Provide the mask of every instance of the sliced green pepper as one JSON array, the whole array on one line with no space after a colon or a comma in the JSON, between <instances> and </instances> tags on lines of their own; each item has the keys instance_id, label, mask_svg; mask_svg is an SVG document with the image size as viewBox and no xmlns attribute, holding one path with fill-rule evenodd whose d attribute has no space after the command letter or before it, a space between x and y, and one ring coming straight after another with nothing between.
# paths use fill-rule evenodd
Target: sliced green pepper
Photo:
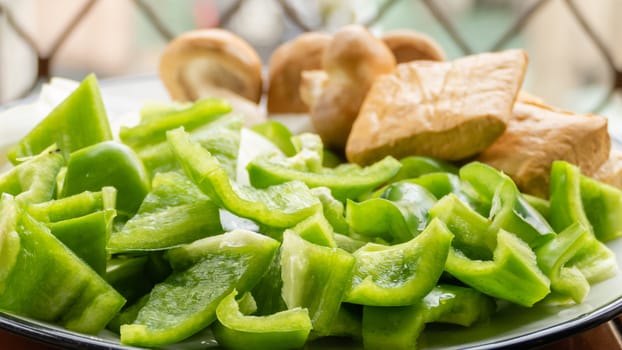
<instances>
[{"instance_id":1,"label":"sliced green pepper","mask_svg":"<svg viewBox=\"0 0 622 350\"><path fill-rule=\"evenodd\" d=\"M194 129L202 125L215 120L231 112L231 106L223 100L210 98L201 100L183 109L171 111L165 114L160 114L154 117L148 118L144 118L139 125L132 127L122 127L119 134L122 141L133 148L139 148L165 141L167 131L182 126L188 130Z\"/></svg>"},{"instance_id":2,"label":"sliced green pepper","mask_svg":"<svg viewBox=\"0 0 622 350\"><path fill-rule=\"evenodd\" d=\"M176 156L190 179L197 184L199 188L218 204L237 215L251 219L268 226L285 228L293 226L321 209L321 203L302 182L294 181L285 183L262 190L247 186L239 185L231 180L216 158L198 144L191 141L188 134L181 129L177 129L168 133L169 141Z\"/></svg>"},{"instance_id":3,"label":"sliced green pepper","mask_svg":"<svg viewBox=\"0 0 622 350\"><path fill-rule=\"evenodd\" d=\"M113 187L104 187L102 190L97 192L85 191L78 194L60 199L40 203L32 204L27 207L27 211L31 216L39 221L46 222L57 222L79 217L90 214L94 212L106 209L114 209L116 205L116 196L117 190Z\"/></svg>"},{"instance_id":4,"label":"sliced green pepper","mask_svg":"<svg viewBox=\"0 0 622 350\"><path fill-rule=\"evenodd\" d=\"M312 328L311 322L307 309L301 308L291 309L267 316L249 316L242 313L235 298L237 291L233 291L221 301L216 310L218 321L212 328L216 339L221 345L229 349L290 349L303 347Z\"/></svg>"},{"instance_id":5,"label":"sliced green pepper","mask_svg":"<svg viewBox=\"0 0 622 350\"><path fill-rule=\"evenodd\" d=\"M256 313L258 315L270 315L287 309L287 306L281 295L281 290L283 285L283 281L281 275L281 269L280 260L281 262L280 250L275 256L269 266L262 278L252 290L251 292L255 299L257 308Z\"/></svg>"},{"instance_id":6,"label":"sliced green pepper","mask_svg":"<svg viewBox=\"0 0 622 350\"><path fill-rule=\"evenodd\" d=\"M473 162L463 166L460 170L461 179L470 183L481 196L491 203L491 207L489 215L493 229L503 229L517 235L532 247L536 247L546 242L554 237L555 233L548 223L523 197L514 183L508 176L489 166L478 162Z\"/></svg>"},{"instance_id":7,"label":"sliced green pepper","mask_svg":"<svg viewBox=\"0 0 622 350\"><path fill-rule=\"evenodd\" d=\"M302 181L310 187L317 187L322 186L330 188L334 197L343 201L347 198L356 198L380 185L388 180L396 174L401 165L398 161L391 157L387 157L380 161L368 167L362 168L354 164L345 164L332 168L322 168L321 143L317 135L312 135L318 139L314 142L307 141L312 137L305 137L301 149L295 156L288 158L274 154L261 155L250 162L247 167L252 185L261 188L294 180Z\"/></svg>"},{"instance_id":8,"label":"sliced green pepper","mask_svg":"<svg viewBox=\"0 0 622 350\"><path fill-rule=\"evenodd\" d=\"M392 246L386 246L375 244L367 244L353 254L356 260L351 287L346 296L345 301L352 303L375 306L399 306L412 305L431 291L437 283L444 269L445 262L450 248L453 235L441 221L434 219L423 232L408 242Z\"/></svg>"},{"instance_id":9,"label":"sliced green pepper","mask_svg":"<svg viewBox=\"0 0 622 350\"><path fill-rule=\"evenodd\" d=\"M333 230L322 212L318 212L313 215L298 223L298 224L291 228L291 231L294 232L309 242L328 247L337 247Z\"/></svg>"},{"instance_id":10,"label":"sliced green pepper","mask_svg":"<svg viewBox=\"0 0 622 350\"><path fill-rule=\"evenodd\" d=\"M441 160L428 157L418 156L411 156L400 159L402 166L399 171L391 180L393 182L400 181L400 180L416 178L429 173L445 173L458 174L458 168L452 164Z\"/></svg>"},{"instance_id":11,"label":"sliced green pepper","mask_svg":"<svg viewBox=\"0 0 622 350\"><path fill-rule=\"evenodd\" d=\"M284 155L290 157L296 155L296 149L291 140L293 135L287 127L278 121L269 120L269 121L255 125L250 129L260 134L273 143L282 151Z\"/></svg>"},{"instance_id":12,"label":"sliced green pepper","mask_svg":"<svg viewBox=\"0 0 622 350\"><path fill-rule=\"evenodd\" d=\"M125 145L112 141L107 141L86 147L71 154L68 164L60 197L66 197L86 191L97 191L106 186L114 186L117 190L117 208L120 215L131 217L138 209L149 190L150 184L147 174L141 162L133 151Z\"/></svg>"},{"instance_id":13,"label":"sliced green pepper","mask_svg":"<svg viewBox=\"0 0 622 350\"><path fill-rule=\"evenodd\" d=\"M622 217L622 190L582 175L580 182L580 186L581 198L585 214L592 226L595 235L598 240L605 242L622 236L622 220L619 219Z\"/></svg>"},{"instance_id":14,"label":"sliced green pepper","mask_svg":"<svg viewBox=\"0 0 622 350\"><path fill-rule=\"evenodd\" d=\"M536 256L526 243L513 234L500 229L497 235L497 244L493 254L493 260L482 261L478 260L471 260L460 251L452 247L447 258L446 271L462 282L485 294L501 299L507 300L525 306L531 306L538 301L544 298L550 291L550 281L540 270L537 264Z\"/></svg>"},{"instance_id":15,"label":"sliced green pepper","mask_svg":"<svg viewBox=\"0 0 622 350\"><path fill-rule=\"evenodd\" d=\"M222 166L226 169L228 174L232 177L236 174L237 158L240 142L240 131L243 125L243 120L241 116L237 115L227 115L227 116L217 119L197 128L190 133L192 140L199 143L218 159ZM167 141L166 140L155 144L146 145L136 149L137 154L142 161L149 172L152 176L160 172L166 172L181 169Z\"/></svg>"},{"instance_id":16,"label":"sliced green pepper","mask_svg":"<svg viewBox=\"0 0 622 350\"><path fill-rule=\"evenodd\" d=\"M187 177L181 174L171 172L169 173L159 173L154 177L151 191L145 198L137 214L126 223L122 230L112 234L107 246L108 250L113 253L168 249L182 244L186 244L205 237L222 233L223 231L220 223L218 206L198 189Z\"/></svg>"},{"instance_id":17,"label":"sliced green pepper","mask_svg":"<svg viewBox=\"0 0 622 350\"><path fill-rule=\"evenodd\" d=\"M616 274L618 269L614 253L604 244L595 237L592 226L583 207L581 196L581 174L579 168L569 163L561 161L556 161L552 164L550 186L550 219L553 227L560 232L577 222L590 231L590 238L569 262L569 266L576 266L591 284L608 278Z\"/></svg>"},{"instance_id":18,"label":"sliced green pepper","mask_svg":"<svg viewBox=\"0 0 622 350\"><path fill-rule=\"evenodd\" d=\"M146 304L141 309L133 324L120 326L121 340L123 344L142 346L159 346L180 341L208 326L216 319L216 309L221 300L235 289L246 292L258 282L272 259L279 245L277 241L265 236L247 231L237 230L217 236L206 238L168 252L169 260L174 272L163 282L154 287Z\"/></svg>"},{"instance_id":19,"label":"sliced green pepper","mask_svg":"<svg viewBox=\"0 0 622 350\"><path fill-rule=\"evenodd\" d=\"M332 324L337 314L342 300L351 279L355 259L348 253L337 248L323 247L306 241L294 233L286 230L283 237L280 260L283 285L282 290L283 299L289 309L300 307L307 308L313 325L314 334L321 335L329 334Z\"/></svg>"},{"instance_id":20,"label":"sliced green pepper","mask_svg":"<svg viewBox=\"0 0 622 350\"><path fill-rule=\"evenodd\" d=\"M475 322L489 318L495 309L494 300L470 288L447 285L438 285L420 301L414 305L398 307L387 307L365 306L363 312L363 343L365 349L416 349L419 336L427 323L438 322L469 326Z\"/></svg>"},{"instance_id":21,"label":"sliced green pepper","mask_svg":"<svg viewBox=\"0 0 622 350\"><path fill-rule=\"evenodd\" d=\"M56 144L61 151L65 159L69 159L69 154L84 147L112 139L112 135L95 75L91 74L85 78L81 84L62 102L21 140L8 151L8 158L15 164L19 163L19 158L31 156L42 152L52 144Z\"/></svg>"},{"instance_id":22,"label":"sliced green pepper","mask_svg":"<svg viewBox=\"0 0 622 350\"><path fill-rule=\"evenodd\" d=\"M53 197L56 186L56 177L64 162L63 156L55 146L51 146L38 155L31 158L9 170L0 177L0 194L5 193L15 196L18 201L29 204L38 203L49 201Z\"/></svg>"},{"instance_id":23,"label":"sliced green pepper","mask_svg":"<svg viewBox=\"0 0 622 350\"><path fill-rule=\"evenodd\" d=\"M344 204L333 197L329 189L325 187L316 187L311 189L311 192L319 199L322 204L322 209L325 217L333 228L334 231L343 234L347 234L349 231L349 226L344 216Z\"/></svg>"},{"instance_id":24,"label":"sliced green pepper","mask_svg":"<svg viewBox=\"0 0 622 350\"><path fill-rule=\"evenodd\" d=\"M346 220L351 230L361 235L369 237L379 237L388 242L397 243L409 241L426 227L428 222L428 212L436 202L436 198L424 188L418 185L403 181L388 185L379 198L372 198L359 203L349 200L346 204Z\"/></svg>"},{"instance_id":25,"label":"sliced green pepper","mask_svg":"<svg viewBox=\"0 0 622 350\"><path fill-rule=\"evenodd\" d=\"M591 237L589 230L577 222L559 233L554 239L539 247L535 251L539 267L551 279L551 290L560 296L569 297L573 299L576 303L580 303L585 297L590 290L590 286L587 280L576 266L566 266L569 261L590 241Z\"/></svg>"},{"instance_id":26,"label":"sliced green pepper","mask_svg":"<svg viewBox=\"0 0 622 350\"><path fill-rule=\"evenodd\" d=\"M89 267L53 236L46 226L29 216L10 195L3 195L0 205L0 248L2 253L0 273L0 308L21 315L44 321L56 322L71 330L92 334L99 332L123 306L126 300Z\"/></svg>"}]
</instances>

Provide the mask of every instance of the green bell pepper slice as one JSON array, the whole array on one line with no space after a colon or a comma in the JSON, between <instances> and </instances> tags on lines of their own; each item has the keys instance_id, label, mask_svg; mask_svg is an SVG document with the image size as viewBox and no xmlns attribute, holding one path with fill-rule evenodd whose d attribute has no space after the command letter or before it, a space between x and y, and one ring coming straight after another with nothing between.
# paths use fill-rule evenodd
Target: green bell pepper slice
<instances>
[{"instance_id":1,"label":"green bell pepper slice","mask_svg":"<svg viewBox=\"0 0 622 350\"><path fill-rule=\"evenodd\" d=\"M125 299L94 271L51 234L48 228L28 215L20 206L12 196L4 194L0 203L0 243L2 266L0 270L0 309L43 321L54 322L74 331L91 334L96 334L112 319L125 303Z\"/></svg>"},{"instance_id":2,"label":"green bell pepper slice","mask_svg":"<svg viewBox=\"0 0 622 350\"><path fill-rule=\"evenodd\" d=\"M369 242L367 241L359 240L355 238L345 235L335 233L334 238L338 248L342 249L350 253L354 253L357 250L362 247Z\"/></svg>"},{"instance_id":3,"label":"green bell pepper slice","mask_svg":"<svg viewBox=\"0 0 622 350\"><path fill-rule=\"evenodd\" d=\"M434 288L443 272L453 235L441 221L437 219L431 222L426 229L416 237L407 242L398 245L388 246L370 243L357 250L353 255L356 260L351 286L345 298L345 302L374 306L401 306L412 305L422 298Z\"/></svg>"},{"instance_id":4,"label":"green bell pepper slice","mask_svg":"<svg viewBox=\"0 0 622 350\"><path fill-rule=\"evenodd\" d=\"M37 155L12 168L7 172L0 176L0 193L6 193L15 196L18 201L28 204L45 202L51 200L54 196L56 185L56 177L61 168L64 163L64 159L58 148L53 145Z\"/></svg>"},{"instance_id":5,"label":"green bell pepper slice","mask_svg":"<svg viewBox=\"0 0 622 350\"><path fill-rule=\"evenodd\" d=\"M320 211L305 219L290 229L291 231L297 234L301 237L310 242L321 246L332 247L337 247L337 244L335 240L333 230L330 224L326 219L323 213Z\"/></svg>"},{"instance_id":6,"label":"green bell pepper slice","mask_svg":"<svg viewBox=\"0 0 622 350\"><path fill-rule=\"evenodd\" d=\"M34 218L42 222L57 222L75 218L90 214L105 209L114 209L116 206L116 196L117 192L114 187L103 187L101 191L95 192L89 191L85 191L75 195L63 198L40 203L30 204L27 208L28 213Z\"/></svg>"},{"instance_id":7,"label":"green bell pepper slice","mask_svg":"<svg viewBox=\"0 0 622 350\"><path fill-rule=\"evenodd\" d=\"M252 316L243 314L235 298L238 292L234 290L220 302L216 310L218 321L212 327L214 335L219 344L229 349L290 349L303 347L312 328L308 310L303 308L296 308L265 316Z\"/></svg>"},{"instance_id":8,"label":"green bell pepper slice","mask_svg":"<svg viewBox=\"0 0 622 350\"><path fill-rule=\"evenodd\" d=\"M129 147L114 141L107 141L83 148L71 154L68 163L60 198L66 197L86 191L99 191L102 187L111 186L117 188L117 209L120 215L130 217L136 212L149 191L150 183L144 166L133 151Z\"/></svg>"},{"instance_id":9,"label":"green bell pepper slice","mask_svg":"<svg viewBox=\"0 0 622 350\"><path fill-rule=\"evenodd\" d=\"M550 186L550 220L553 227L560 232L575 223L579 223L590 231L590 238L569 262L569 266L576 266L590 283L595 283L609 278L617 273L618 269L614 253L603 243L596 238L591 223L584 210L581 191L581 173L578 167L564 161L556 161L552 164Z\"/></svg>"},{"instance_id":10,"label":"green bell pepper slice","mask_svg":"<svg viewBox=\"0 0 622 350\"><path fill-rule=\"evenodd\" d=\"M587 244L589 244L591 237L589 230L577 222L567 228L558 234L554 239L539 247L535 251L540 269L548 276L551 281L551 291L561 297L569 297L577 303L581 303L588 293L590 289L589 283L585 277L576 266L567 266L568 262Z\"/></svg>"},{"instance_id":11,"label":"green bell pepper slice","mask_svg":"<svg viewBox=\"0 0 622 350\"><path fill-rule=\"evenodd\" d=\"M201 192L186 176L173 172L156 174L153 180L152 189L147 195L136 215L127 222L120 231L114 232L111 236L106 248L112 253L131 252L157 250L164 250L210 236L219 234L223 232L220 221L219 208L212 200Z\"/></svg>"},{"instance_id":12,"label":"green bell pepper slice","mask_svg":"<svg viewBox=\"0 0 622 350\"><path fill-rule=\"evenodd\" d=\"M217 159L197 143L191 141L189 135L181 129L176 129L168 133L169 141L176 156L188 177L206 194L219 205L239 216L252 219L258 222L271 227L284 228L293 226L302 220L321 210L321 204L304 183L297 181L293 181L263 189L257 189L250 186L240 185L231 180Z\"/></svg>"},{"instance_id":13,"label":"green bell pepper slice","mask_svg":"<svg viewBox=\"0 0 622 350\"><path fill-rule=\"evenodd\" d=\"M65 159L69 159L69 154L84 147L112 139L112 135L95 75L91 74L85 78L79 86L62 102L57 106L23 138L7 152L8 157L14 165L19 163L21 158L39 154L51 145L56 144Z\"/></svg>"},{"instance_id":14,"label":"green bell pepper slice","mask_svg":"<svg viewBox=\"0 0 622 350\"><path fill-rule=\"evenodd\" d=\"M318 135L303 134L299 137L302 143L300 151L292 157L288 158L275 154L266 154L258 156L248 164L247 168L252 186L263 188L289 181L298 180L303 182L312 188L322 186L330 188L333 196L338 199L344 201L348 198L357 198L384 183L395 175L401 166L400 162L389 156L365 168L352 164L345 164L332 168L323 168L322 163L322 146ZM313 139L318 138L312 142L307 139Z\"/></svg>"},{"instance_id":15,"label":"green bell pepper slice","mask_svg":"<svg viewBox=\"0 0 622 350\"><path fill-rule=\"evenodd\" d=\"M223 100L218 99L208 98L196 102L186 108L172 110L168 113L164 113L143 119L139 125L132 127L122 127L119 134L120 137L123 142L135 149L165 141L166 141L166 131L180 127L190 130L211 122L231 112L231 106Z\"/></svg>"},{"instance_id":16,"label":"green bell pepper slice","mask_svg":"<svg viewBox=\"0 0 622 350\"><path fill-rule=\"evenodd\" d=\"M288 157L294 156L297 152L297 151L291 139L294 136L288 128L280 122L271 120L252 126L251 130L255 131L273 143Z\"/></svg>"},{"instance_id":17,"label":"green bell pepper slice","mask_svg":"<svg viewBox=\"0 0 622 350\"><path fill-rule=\"evenodd\" d=\"M549 294L550 290L550 281L539 268L537 262L535 254L525 242L513 234L501 229L497 234L497 244L493 253L493 260L471 260L460 251L452 247L448 256L445 268L448 273L467 285L485 294L521 305L529 307Z\"/></svg>"},{"instance_id":18,"label":"green bell pepper slice","mask_svg":"<svg viewBox=\"0 0 622 350\"><path fill-rule=\"evenodd\" d=\"M254 297L257 309L255 313L258 315L270 315L287 309L287 306L281 294L283 283L281 272L280 260L281 261L280 249L275 255L264 275L251 291L251 293Z\"/></svg>"},{"instance_id":19,"label":"green bell pepper slice","mask_svg":"<svg viewBox=\"0 0 622 350\"><path fill-rule=\"evenodd\" d=\"M423 187L405 181L391 184L385 188L380 197L366 200L358 203L351 200L346 201L346 220L352 232L368 237L379 237L388 242L395 243L402 243L410 240L428 225L428 212L436 202L436 198Z\"/></svg>"},{"instance_id":20,"label":"green bell pepper slice","mask_svg":"<svg viewBox=\"0 0 622 350\"><path fill-rule=\"evenodd\" d=\"M154 285L163 281L173 272L170 265L164 257L164 253L160 252L155 252L144 255L137 256L129 255L115 255L107 262L106 269L105 280L110 284L131 303L135 302L139 298L144 296L150 292Z\"/></svg>"},{"instance_id":21,"label":"green bell pepper slice","mask_svg":"<svg viewBox=\"0 0 622 350\"><path fill-rule=\"evenodd\" d=\"M439 285L430 291L425 297L415 304L407 306L389 307L365 306L363 312L363 321L362 325L363 343L365 349L379 349L383 348L398 349L416 349L418 339L426 323L448 323L468 327L476 322L488 319L497 307L492 299L470 288L448 285Z\"/></svg>"},{"instance_id":22,"label":"green bell pepper slice","mask_svg":"<svg viewBox=\"0 0 622 350\"><path fill-rule=\"evenodd\" d=\"M322 210L326 219L330 224L335 232L343 234L348 234L350 230L344 214L345 209L343 203L332 196L330 189L323 187L316 187L311 189L312 194L318 198L322 205Z\"/></svg>"},{"instance_id":23,"label":"green bell pepper slice","mask_svg":"<svg viewBox=\"0 0 622 350\"><path fill-rule=\"evenodd\" d=\"M283 236L283 242L281 246L280 259L282 282L282 296L288 308L292 309L298 307L307 308L313 325L313 333L320 336L329 334L333 322L339 310L340 305L352 278L353 267L356 259L350 254L340 249L320 246L306 241L293 232L286 230Z\"/></svg>"},{"instance_id":24,"label":"green bell pepper slice","mask_svg":"<svg viewBox=\"0 0 622 350\"><path fill-rule=\"evenodd\" d=\"M544 218L525 200L512 180L508 176L489 166L478 162L472 162L460 168L460 178L470 183L477 192L491 204L489 215L494 229L503 229L517 235L532 247L536 247L546 242L555 236L554 230Z\"/></svg>"},{"instance_id":25,"label":"green bell pepper slice","mask_svg":"<svg viewBox=\"0 0 622 350\"><path fill-rule=\"evenodd\" d=\"M243 120L241 116L237 115L228 115L210 122L191 131L190 134L192 140L199 143L218 159L221 164L227 171L230 177L234 177L236 173L238 151L239 151L241 129L243 125ZM181 169L170 146L166 140L158 143L146 145L139 148L135 148L137 154L149 172L152 176L160 172L167 172Z\"/></svg>"},{"instance_id":26,"label":"green bell pepper slice","mask_svg":"<svg viewBox=\"0 0 622 350\"><path fill-rule=\"evenodd\" d=\"M363 306L354 304L342 303L328 336L331 337L348 337L360 344L362 340L362 318Z\"/></svg>"},{"instance_id":27,"label":"green bell pepper slice","mask_svg":"<svg viewBox=\"0 0 622 350\"><path fill-rule=\"evenodd\" d=\"M445 173L458 174L458 167L450 163L429 157L419 156L411 156L400 159L401 167L397 174L391 179L391 182L396 182L401 180L418 178L423 175L433 173Z\"/></svg>"},{"instance_id":28,"label":"green bell pepper slice","mask_svg":"<svg viewBox=\"0 0 622 350\"><path fill-rule=\"evenodd\" d=\"M606 242L622 236L622 204L622 191L617 188L582 175L580 181L580 185L581 199L586 216L592 227L596 238L602 242Z\"/></svg>"},{"instance_id":29,"label":"green bell pepper slice","mask_svg":"<svg viewBox=\"0 0 622 350\"><path fill-rule=\"evenodd\" d=\"M219 303L235 289L245 292L251 289L260 279L270 263L279 245L277 241L265 236L248 231L236 230L225 234L206 238L168 252L168 256L173 272L165 281L155 286L151 292L148 301L140 310L134 323L120 326L121 343L129 345L156 347L181 341L208 326L216 319L216 309Z\"/></svg>"},{"instance_id":30,"label":"green bell pepper slice","mask_svg":"<svg viewBox=\"0 0 622 350\"><path fill-rule=\"evenodd\" d=\"M438 201L429 211L430 218L438 218L444 223L454 235L452 246L459 250L468 257L472 259L490 259L497 242L496 232L490 229L490 222L462 201L455 194L449 194Z\"/></svg>"},{"instance_id":31,"label":"green bell pepper slice","mask_svg":"<svg viewBox=\"0 0 622 350\"><path fill-rule=\"evenodd\" d=\"M535 196L523 193L522 194L524 200L532 206L536 210L549 222L550 220L550 204L548 200Z\"/></svg>"}]
</instances>

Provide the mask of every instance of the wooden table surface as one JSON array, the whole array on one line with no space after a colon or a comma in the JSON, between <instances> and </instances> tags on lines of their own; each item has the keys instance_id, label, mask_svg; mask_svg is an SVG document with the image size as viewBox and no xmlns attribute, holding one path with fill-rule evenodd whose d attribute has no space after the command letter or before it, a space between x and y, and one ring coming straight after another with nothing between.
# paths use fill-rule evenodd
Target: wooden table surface
<instances>
[{"instance_id":1,"label":"wooden table surface","mask_svg":"<svg viewBox=\"0 0 622 350\"><path fill-rule=\"evenodd\" d=\"M604 349L611 350L622 350L621 331L622 322L619 318L571 337L543 346L536 348L539 350L600 350ZM0 330L0 349L21 350L52 350L57 348L44 345L39 343L5 331Z\"/></svg>"}]
</instances>

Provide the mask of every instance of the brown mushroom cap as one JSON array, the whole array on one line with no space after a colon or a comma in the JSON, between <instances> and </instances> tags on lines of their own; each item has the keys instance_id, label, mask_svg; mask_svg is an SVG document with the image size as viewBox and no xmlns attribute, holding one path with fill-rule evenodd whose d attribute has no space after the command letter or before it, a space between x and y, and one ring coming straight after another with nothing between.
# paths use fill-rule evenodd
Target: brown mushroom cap
<instances>
[{"instance_id":1,"label":"brown mushroom cap","mask_svg":"<svg viewBox=\"0 0 622 350\"><path fill-rule=\"evenodd\" d=\"M382 40L393 53L398 64L415 60L421 60L444 61L446 56L441 47L432 39L427 35L411 30L396 30L385 33L382 37Z\"/></svg>"},{"instance_id":2,"label":"brown mushroom cap","mask_svg":"<svg viewBox=\"0 0 622 350\"><path fill-rule=\"evenodd\" d=\"M327 78L323 85L323 90L311 107L311 114L313 126L328 147L344 149L351 128L367 92L376 78L381 75L391 73L395 67L395 59L390 51L383 42L374 36L365 28L355 25L350 25L343 28L336 33L324 52L322 65L324 70L327 74Z\"/></svg>"},{"instance_id":3,"label":"brown mushroom cap","mask_svg":"<svg viewBox=\"0 0 622 350\"><path fill-rule=\"evenodd\" d=\"M268 113L305 113L309 111L308 107L301 98L299 88L301 81L301 73L306 70L312 70L321 69L322 65L322 57L325 49L330 42L332 37L328 34L316 32L311 32L300 35L293 40L283 44L275 50L270 59L268 77L269 75L269 86L267 104Z\"/></svg>"},{"instance_id":4,"label":"brown mushroom cap","mask_svg":"<svg viewBox=\"0 0 622 350\"><path fill-rule=\"evenodd\" d=\"M188 32L171 41L162 54L160 61L160 77L173 99L181 101L191 101L200 98L198 91L204 90L206 86L229 90L247 99L256 103L260 100L262 92L262 63L256 52L249 44L239 37L228 31L220 29L205 29Z\"/></svg>"}]
</instances>

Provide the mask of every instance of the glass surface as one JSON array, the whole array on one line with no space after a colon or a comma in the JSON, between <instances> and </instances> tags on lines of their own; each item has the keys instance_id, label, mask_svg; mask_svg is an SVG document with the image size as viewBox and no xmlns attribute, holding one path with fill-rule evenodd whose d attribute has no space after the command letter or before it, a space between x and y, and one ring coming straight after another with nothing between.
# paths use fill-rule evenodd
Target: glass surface
<instances>
[{"instance_id":1,"label":"glass surface","mask_svg":"<svg viewBox=\"0 0 622 350\"><path fill-rule=\"evenodd\" d=\"M420 339L420 349L460 348L481 349L503 348L512 345L538 345L573 334L611 319L622 312L622 272L614 277L593 286L583 304L566 306L535 305L532 309L507 304L502 305L490 321L470 327L428 325ZM144 76L103 81L100 85L114 133L122 125L130 125L137 122L138 112L145 101L169 99L156 76ZM45 87L38 98L22 102L19 110L0 115L0 169L5 170L8 166L5 155L7 148L25 134L56 104L73 89L75 83L56 79L51 86ZM0 328L65 348L120 349L133 349L119 344L117 335L105 330L97 336L88 336L68 331L56 326L11 315L0 313ZM182 343L164 347L168 349L199 349L218 346L208 330ZM323 339L309 346L313 349L358 349L361 345L338 339ZM606 244L616 253L618 266L622 266L622 238Z\"/></svg>"}]
</instances>

